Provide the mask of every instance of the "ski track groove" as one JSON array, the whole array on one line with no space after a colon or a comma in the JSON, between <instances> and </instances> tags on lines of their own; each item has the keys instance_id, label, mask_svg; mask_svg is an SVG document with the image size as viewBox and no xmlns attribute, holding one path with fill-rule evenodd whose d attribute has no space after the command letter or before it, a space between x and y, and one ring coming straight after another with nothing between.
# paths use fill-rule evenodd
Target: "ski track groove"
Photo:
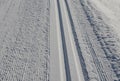
<instances>
[{"instance_id":1,"label":"ski track groove","mask_svg":"<svg viewBox=\"0 0 120 81\"><path fill-rule=\"evenodd\" d=\"M88 73L87 72L86 65L84 59L82 55L81 48L80 48L77 36L75 29L74 24L70 10L67 0L65 0L66 5L67 7L69 18L71 24L72 30L72 32L74 39L77 51L79 55L78 54L79 58L81 64L84 77L85 81L88 81L89 79Z\"/></svg>"},{"instance_id":2,"label":"ski track groove","mask_svg":"<svg viewBox=\"0 0 120 81\"><path fill-rule=\"evenodd\" d=\"M67 0L65 0L65 1L67 8L69 16L69 18L71 23L72 31L74 36L74 40L76 44L76 48L78 52L78 53L80 56L79 57L81 64L83 68L82 69L84 75L84 79L87 81L89 80L89 76L85 67L86 67L83 56L82 55L82 54L79 44L75 29L73 21L69 7L68 2L67 4ZM103 66L96 55L96 54L93 47L87 32L86 33L86 37L85 37L89 48L91 52L91 55L93 59L95 65L98 73L101 81L105 81L109 80L106 74L103 69ZM82 6L81 0L80 3Z\"/></svg>"},{"instance_id":3,"label":"ski track groove","mask_svg":"<svg viewBox=\"0 0 120 81\"><path fill-rule=\"evenodd\" d=\"M75 28L74 21L72 18L72 16L70 8L68 2L68 0L58 0L56 1L57 7L58 17L60 28L60 30L58 27L58 31L60 31L60 37L57 38L60 39L60 38L62 39L57 41L63 42L62 43L63 57L64 63L63 62L64 66L63 64L64 70L60 64L60 71L65 71L65 76L63 76L64 72L61 72L60 79L61 77L61 80L69 81L73 81L73 78L75 78L73 75L75 74L77 78L77 79L74 80L81 81L89 81L89 77L88 72L86 66L86 65L83 54L82 55L81 47L78 40L77 34ZM19 62L20 61L15 59L18 59L20 55L17 57L14 56L18 56L13 52L17 52L15 47L10 46L7 51L7 52L11 52L10 53L7 57L7 54L3 56L2 54L0 58L1 65L3 64L4 67L5 67L5 69L0 67L0 72L4 73L3 75L1 74L5 79L4 78L5 81L16 80L23 81L28 80L32 81L35 76L34 74L30 74L29 69L32 72L37 69L38 72L40 72L38 68L32 69L28 68L30 67L32 68L35 64L35 66L39 66L38 63L31 63L29 62L33 62L31 61L35 59L35 61L39 61L39 59L37 57L36 60L33 56L35 55L29 54L29 51L27 55L23 56L26 57L27 61L26 62L22 64L22 61L21 63L23 72L22 76L19 72L16 76L16 78L13 78L14 75L18 73L16 73L15 74L14 71L18 72L16 70L16 68L12 68L18 65L15 63ZM97 70L98 74L101 81L107 81L109 80L107 76L105 71L104 70L103 66L96 53L93 46L88 33L85 30L85 34L86 33L84 37L87 43L88 47L88 48L93 59L94 65L95 63L95 67ZM8 20L6 20L10 10L12 11L11 8L13 7L14 10L14 6L17 6L19 10L20 9L20 5L22 0L19 0L18 6L14 3L18 3L14 0L11 0L9 6L6 8L5 9L4 15L2 18L2 22L6 21ZM42 81L44 76L44 79L45 80L49 81L49 73L46 72L45 74L42 78L41 76ZM72 59L70 59L69 51L70 53L70 51L68 47L70 45L68 45L70 42L71 46L70 48L72 48L72 52L75 53L71 55ZM79 0L83 10L84 11L86 16L87 16L87 12L85 10L83 6L82 0ZM49 71L46 69L50 69L47 67L49 66L47 62L48 61L44 61L45 63L44 67L46 71ZM11 71L12 74L11 76L9 72L8 73L9 69L12 70L10 69L15 70L13 71ZM16 64L10 64L6 61L14 61L12 62ZM68 38L73 40L69 40L69 42L68 44L68 40L66 36L67 35L69 35ZM74 61L75 62L71 62L76 64L73 64L74 68L72 66L72 65L70 60ZM34 47L33 52L38 47L34 48L36 46L32 46L33 49ZM59 63L62 64L62 59L60 58ZM65 16L63 16L65 12L65 8L67 13ZM14 59L10 59L13 58L11 53L13 53L13 56L16 58ZM40 56L40 54L36 54L35 56L41 57ZM18 34L21 34L22 32L23 31L19 31ZM8 65L10 68L7 68L7 63L8 63ZM2 78L0 77L0 81L4 79ZM19 52L22 51L21 47L19 51ZM50 7L50 0L48 4ZM69 20L67 21L64 23L64 20ZM77 73L72 73L73 71L77 71L75 72ZM66 34L66 30L69 33L67 34ZM50 35L50 33L48 39L49 41L50 39L49 40ZM17 24L15 23L13 26L14 26ZM47 59L47 55L46 57L44 56L46 58L45 60ZM3 63L6 63L6 65L4 65ZM88 19L89 23L91 22ZM78 60L75 59L78 57ZM26 9L28 8L30 7L26 7ZM65 25L63 24L67 23L66 25ZM27 49L23 51L27 51ZM30 78L32 75L32 79ZM62 18L65 17L67 18ZM49 27L48 29L50 30ZM58 53L60 53L62 54L61 52ZM33 66L31 65L34 64ZM85 79L80 79L83 78ZM6 80L9 79L11 80ZM64 4L65 2L65 6ZM56 12L55 14L57 14ZM58 33L57 31L56 33ZM25 39L24 41L26 41ZM36 42L35 44L37 44ZM9 48L11 47L11 49ZM59 50L60 51L60 47ZM17 62L15 62L16 60ZM71 70L71 66L72 68ZM72 70L74 69L76 70ZM65 27L66 26L66 29ZM7 40L7 37L6 38ZM50 47L50 44L49 45ZM23 59L24 61L24 58ZM4 71L1 71L2 70ZM28 75L29 74L31 75ZM84 77L81 77L82 76Z\"/></svg>"},{"instance_id":4,"label":"ski track groove","mask_svg":"<svg viewBox=\"0 0 120 81\"><path fill-rule=\"evenodd\" d=\"M65 0L67 7L67 11L68 9L69 16L71 23L72 31L74 36L74 40L76 44L76 46L79 56L80 61L83 68L82 69L84 76L85 81L88 81L89 80L89 76L85 67L86 67L86 65L84 61L84 58L83 58L81 50L79 44L75 29L73 21L69 7L68 2L67 4L67 0ZM97 57L95 52L92 46L92 44L89 39L87 32L86 33L87 38L86 38L89 48L91 52L91 54L93 58L94 63L96 66L99 76L101 80L102 81L106 81L107 79L106 80L107 76L103 73L103 70L101 69L103 69L101 64Z\"/></svg>"},{"instance_id":5,"label":"ski track groove","mask_svg":"<svg viewBox=\"0 0 120 81\"><path fill-rule=\"evenodd\" d=\"M75 31L72 19L68 5L67 1L61 0L63 1L57 0L58 12L59 17L58 17L60 24L60 30L61 34L62 42L63 56L65 65L64 70L65 68L66 81L75 81L73 80L83 81L85 80L86 81L88 80L88 76L85 66L86 68L85 62L84 64L84 59L83 59L80 47L76 44L78 44L77 37ZM68 48L69 44L68 46L69 43L71 45L71 49ZM74 65L71 64L71 60L73 61L72 63L74 63ZM73 53L69 54L71 50L71 52ZM66 33L67 31L68 33L68 34ZM65 16L63 15L66 14ZM66 29L65 27L66 25ZM72 30L73 28L74 30ZM76 72L74 72L75 70ZM75 75L73 74L75 73Z\"/></svg>"},{"instance_id":6,"label":"ski track groove","mask_svg":"<svg viewBox=\"0 0 120 81\"><path fill-rule=\"evenodd\" d=\"M61 28L60 32L61 30L62 42L63 49L64 57L65 66L66 76L66 81L71 81L71 78L69 65L68 58L67 51L66 47L67 49L66 44L65 37L64 33L63 24L61 12L60 4L59 0L57 0L58 11L59 15L60 25L60 30Z\"/></svg>"}]
</instances>

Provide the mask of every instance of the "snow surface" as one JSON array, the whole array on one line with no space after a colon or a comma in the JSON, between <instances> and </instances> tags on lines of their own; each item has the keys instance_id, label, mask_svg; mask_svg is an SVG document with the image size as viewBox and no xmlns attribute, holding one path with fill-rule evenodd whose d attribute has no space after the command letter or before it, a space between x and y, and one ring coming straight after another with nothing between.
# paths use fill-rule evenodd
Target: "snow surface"
<instances>
[{"instance_id":1,"label":"snow surface","mask_svg":"<svg viewBox=\"0 0 120 81\"><path fill-rule=\"evenodd\" d=\"M53 42L58 42L58 47L60 44L59 50L60 51L58 51L61 55L59 59L53 59L57 61L51 63L55 66L54 63L59 63L60 65L59 70L60 68L60 73L52 72L50 73L55 75L53 76L52 77L52 80L56 81L58 79L53 77L58 77L62 79L60 80L70 81L74 81L74 75L78 76L76 79L80 77L78 73L77 75L74 69L78 69L79 68L73 64L75 64L74 61L74 53L72 54L70 51L76 48L69 43L74 39L74 42L71 42L74 44L75 42L77 52L79 59L82 71L81 74L83 73L84 80L87 81L119 81L120 79L120 63L119 65L120 59L120 49L119 51L120 45L119 40L117 36L115 35L118 35L113 27L107 23L108 16L102 13L103 10L96 7L97 3L95 3L89 0L58 0L54 0L55 4L53 5L57 5L58 8L55 8L55 13L57 16L52 20L56 20L56 23L58 28L56 33L58 34L58 40L57 40ZM105 8L107 12L105 13L107 14L111 13L110 11ZM72 30L72 35L71 32L69 30L70 27ZM71 39L68 37L72 37L70 36L73 35L73 38ZM59 32L63 33L60 36ZM67 9L65 11L65 4ZM59 69L56 67L52 67L55 69L55 68ZM61 42L62 43L62 47L61 49ZM61 56L62 58L63 61L61 61ZM103 5L101 2L100 8L102 4ZM63 50L61 50L62 48L63 48ZM63 76L64 74L65 76L65 77ZM81 81L81 79L78 80ZM56 28L54 31L55 32ZM70 61L73 60L72 62ZM60 7L59 5L60 3ZM68 13L68 17L67 15ZM66 68L67 66L67 70Z\"/></svg>"},{"instance_id":2,"label":"snow surface","mask_svg":"<svg viewBox=\"0 0 120 81\"><path fill-rule=\"evenodd\" d=\"M114 29L117 34L117 36L118 34L120 39L120 0L90 0L91 3L93 7L97 9L97 10L101 12L101 15L103 19L104 19L107 24L114 28Z\"/></svg>"},{"instance_id":3,"label":"snow surface","mask_svg":"<svg viewBox=\"0 0 120 81\"><path fill-rule=\"evenodd\" d=\"M49 26L50 23L49 18L49 1L47 0L0 0L0 81L47 81L49 77Z\"/></svg>"},{"instance_id":4,"label":"snow surface","mask_svg":"<svg viewBox=\"0 0 120 81\"><path fill-rule=\"evenodd\" d=\"M120 26L120 0L0 0L0 81L120 81Z\"/></svg>"},{"instance_id":5,"label":"snow surface","mask_svg":"<svg viewBox=\"0 0 120 81\"><path fill-rule=\"evenodd\" d=\"M115 1L116 2L112 2L113 0L104 1L100 0L98 1L92 0L88 1L90 0L81 0L83 1L82 4L85 12L87 16L88 20L93 28L93 32L94 32L101 46L101 47L103 50L106 58L103 58L109 61L108 62L110 63L110 67L113 71L115 73L112 73L114 78L113 79L119 81L120 79L120 62L119 64L120 60L119 61L120 57L120 38L119 29L120 31L119 26L119 2ZM109 63L106 64L105 65L103 61L103 66L105 66ZM111 78L111 75L108 77ZM112 79L110 80L111 81L112 81ZM114 7L115 6L117 7ZM107 72L107 69L106 70Z\"/></svg>"}]
</instances>

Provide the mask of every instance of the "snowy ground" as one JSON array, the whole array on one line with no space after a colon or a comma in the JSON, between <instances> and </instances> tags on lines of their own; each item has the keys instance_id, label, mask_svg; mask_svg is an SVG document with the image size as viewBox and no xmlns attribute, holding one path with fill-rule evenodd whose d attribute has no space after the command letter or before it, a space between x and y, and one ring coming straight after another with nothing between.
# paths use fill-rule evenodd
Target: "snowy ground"
<instances>
[{"instance_id":1,"label":"snowy ground","mask_svg":"<svg viewBox=\"0 0 120 81\"><path fill-rule=\"evenodd\" d=\"M120 30L119 26L120 19L119 15L120 11L120 0L0 0L0 81L120 81L120 33L119 35Z\"/></svg>"},{"instance_id":2,"label":"snowy ground","mask_svg":"<svg viewBox=\"0 0 120 81\"><path fill-rule=\"evenodd\" d=\"M68 27L67 31L68 30L70 33L69 28L71 28L71 29L74 40L73 44L75 43L78 56L81 67L82 72L79 73L83 75L85 81L119 81L120 79L120 65L119 61L120 57L120 50L119 31L119 26L117 23L119 22L119 4L118 3L114 3L117 5L118 4L117 8L113 9L113 7L109 9L106 9L110 7L110 6L109 5L112 4L112 1L111 3L107 3L107 1L102 1L104 2L102 3L101 1L87 0L57 0L58 10L58 14L56 18L57 21L57 25L59 25L58 22L60 22L60 27L63 27L60 32L62 32L61 37L62 42L58 40L58 43L61 42L67 45L63 45L63 55L66 54L66 51L68 52L70 51L70 47L72 48L72 45L70 45L68 50L67 44L70 44L67 42L71 42L72 41L67 41L69 34L66 37L66 28ZM83 81L83 78L80 77L78 74L71 71L73 68L76 69L79 67L77 66L69 64L71 63L71 60L75 61L74 58L70 58L69 56L74 57L69 52L68 54L67 52L67 56L60 56L61 57L67 57L63 59L64 61L64 63L62 65L60 61L60 66L64 66L62 67L60 67L60 71L63 71L63 73L61 73L67 77L61 76L61 81L65 79L67 80L65 81L72 81L76 80L79 81ZM118 11L116 14L117 15L111 15L114 11L114 14L116 9ZM53 77L52 81L54 81L58 79ZM105 3L110 4L106 6L103 6ZM72 78L76 77L74 75L79 76L74 79ZM69 17L65 17L66 13L68 16ZM115 22L116 23L118 26L115 26ZM65 68L65 74L64 72L63 68L64 70ZM53 62L53 64L55 63L57 62ZM67 5L64 7L62 6ZM82 79L79 79L79 77L81 78ZM114 19L114 20L112 19L113 17ZM57 20L57 19L61 19L59 20ZM64 49L66 48L66 49L65 51ZM62 59L58 60L61 61L61 60ZM77 63L78 65L80 64L78 63ZM109 2L110 2L110 0L108 1ZM65 42L64 40L65 38ZM67 60L67 64L66 62ZM67 66L67 70L66 68Z\"/></svg>"},{"instance_id":3,"label":"snowy ground","mask_svg":"<svg viewBox=\"0 0 120 81\"><path fill-rule=\"evenodd\" d=\"M120 29L119 25L120 27L120 22L119 24L120 20L120 13L119 15L120 11L120 1L118 0L91 0L90 3L92 6L100 12L101 12L101 15L104 20L109 26L113 27L113 28L115 31L119 36L120 39L120 33L119 35Z\"/></svg>"},{"instance_id":4,"label":"snowy ground","mask_svg":"<svg viewBox=\"0 0 120 81\"><path fill-rule=\"evenodd\" d=\"M49 76L49 32L49 8L49 0L5 0L0 0L0 81L47 81Z\"/></svg>"},{"instance_id":5,"label":"snowy ground","mask_svg":"<svg viewBox=\"0 0 120 81\"><path fill-rule=\"evenodd\" d=\"M120 7L120 1L112 0L102 1L104 0L94 1L90 1L86 0L85 2L86 6L84 6L84 10L86 10L86 13L89 19L89 21L93 28L94 33L96 34L97 38L100 43L101 47L103 50L111 66L110 66L118 79L113 79L119 81L120 79L120 36L119 31L120 33L119 25L120 19L119 15L120 9L119 11Z\"/></svg>"}]
</instances>

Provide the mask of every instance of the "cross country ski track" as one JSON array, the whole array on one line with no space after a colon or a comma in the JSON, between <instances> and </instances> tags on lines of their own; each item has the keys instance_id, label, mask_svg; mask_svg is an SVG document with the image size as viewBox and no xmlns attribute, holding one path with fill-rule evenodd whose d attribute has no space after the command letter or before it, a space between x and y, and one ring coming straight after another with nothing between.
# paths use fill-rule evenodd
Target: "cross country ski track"
<instances>
[{"instance_id":1,"label":"cross country ski track","mask_svg":"<svg viewBox=\"0 0 120 81\"><path fill-rule=\"evenodd\" d=\"M82 71L82 67L81 66L79 57L78 52L76 48L76 47L73 34L72 28L70 22L71 24L70 18L68 12L67 6L66 5L67 3L63 0L54 0L53 2L57 8L56 8L55 12L56 10L56 14L55 14L57 18L56 17L56 21L57 25L56 23L58 29L57 30L58 36L58 40L57 40L59 44L59 48L58 46L60 52L58 53L59 55L60 53L59 58L60 66L64 66L59 68L61 69L60 71L61 75L60 73L60 81L71 81L75 80L80 81L84 81L84 76ZM51 80L52 81L56 79L52 77ZM53 37L54 37L53 34L55 33L51 32L53 33L52 36ZM64 60L65 61L61 62L60 61ZM50 68L53 69L54 71L54 68ZM53 21L52 25L54 23ZM52 44L53 46L53 43Z\"/></svg>"},{"instance_id":2,"label":"cross country ski track","mask_svg":"<svg viewBox=\"0 0 120 81\"><path fill-rule=\"evenodd\" d=\"M115 42L111 36L109 28L102 20L97 22L97 15L94 10L92 12L91 6L87 0L0 0L0 38L0 81L119 81L120 77L119 62L119 57L113 53L116 49L111 51L113 47L107 47L108 43L115 47ZM95 20L94 15L96 18ZM107 38L108 35L108 40Z\"/></svg>"},{"instance_id":3,"label":"cross country ski track","mask_svg":"<svg viewBox=\"0 0 120 81\"><path fill-rule=\"evenodd\" d=\"M109 63L106 59L102 60L103 58L99 56L101 56L105 57L104 51L101 48L96 36L93 31L90 23L87 19L86 11L84 11L84 7L82 3L84 1L80 0L75 0L71 1L65 0L53 0L51 2L53 10L51 10L51 26L53 29L51 27L51 36L52 42L55 41L53 42L57 41L56 42L58 49L58 51L56 52L59 56L56 55L57 58L58 56L58 59L52 58L52 55L51 56L52 59L51 64L53 64L51 68L51 73L54 73L52 74L51 75L51 79L49 80L53 81L57 80L58 76L60 81L112 81L116 78L113 78L113 74L111 77L110 73L112 73L114 74L110 67L110 61ZM79 21L81 20L74 19L74 12L76 11L72 11L74 7L75 1L78 3L79 3L80 7L79 8L81 12L78 13L84 15L82 16L77 15L79 19L80 16L83 20ZM59 64L59 69L56 71L60 71L58 73L59 76L56 75L58 74L53 71L56 69L54 65L56 62L57 59L57 64ZM88 25L86 26L81 24L77 25L78 26L80 26L78 31L76 26L76 21L80 23L84 23ZM89 51L88 54L90 56L85 55L85 54L83 51L84 46L86 46L84 50L85 51ZM53 50L53 44L54 43L51 43L51 50ZM55 38L57 39L53 39L53 36L58 36ZM92 71L89 67L90 67L90 65L93 69ZM55 56L53 51L50 53L53 54ZM58 35L53 35L56 33ZM69 6L74 5L71 7ZM94 45L97 44L97 46ZM53 25L54 22L54 27ZM92 62L87 62L90 61ZM57 78L54 77L56 76ZM77 10L76 12L78 12ZM54 33L53 31L54 29ZM54 8L55 7L57 8ZM87 28L88 27L90 28ZM80 35L81 34L83 35ZM93 40L94 39L96 40Z\"/></svg>"}]
</instances>

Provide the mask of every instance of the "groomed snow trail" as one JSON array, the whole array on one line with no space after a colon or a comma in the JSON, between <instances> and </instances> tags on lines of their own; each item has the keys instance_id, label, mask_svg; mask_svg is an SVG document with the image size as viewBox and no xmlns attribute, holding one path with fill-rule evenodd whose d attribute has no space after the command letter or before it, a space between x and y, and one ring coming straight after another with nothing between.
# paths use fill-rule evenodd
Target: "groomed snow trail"
<instances>
[{"instance_id":1,"label":"groomed snow trail","mask_svg":"<svg viewBox=\"0 0 120 81\"><path fill-rule=\"evenodd\" d=\"M117 39L114 39L111 29L102 19L99 13L91 4L90 0L0 0L0 81L120 81L120 66L119 49L117 52L117 48L116 44L120 44L120 43L116 43Z\"/></svg>"},{"instance_id":2,"label":"groomed snow trail","mask_svg":"<svg viewBox=\"0 0 120 81\"><path fill-rule=\"evenodd\" d=\"M84 78L81 66L79 59L77 50L76 48L74 39L71 27L70 20L68 13L67 6L66 7L66 2L63 0L52 0L51 3L52 5L56 5L51 7L53 8L50 8L55 10L53 11L51 11L51 17L52 15L51 19L55 19L54 21L51 21L52 23L53 24L56 19L56 24L57 25L52 26L54 27L54 32L56 29L56 34L58 34L57 36L59 37L55 37L58 39L55 39L58 44L57 47L58 45L58 51L56 54L59 54L58 59L52 57L52 55L51 56L52 59L50 60L53 60L51 64L51 79L49 80L54 81L55 81L59 79L61 81L84 81ZM53 65L57 63L55 62L58 62L60 67L59 68L59 69ZM56 35L54 35L53 30L51 34L51 38L53 38L53 36L56 36ZM57 70L59 74L58 75L57 75L55 71L57 69L59 70ZM57 51L57 50L53 49L51 50ZM55 52L50 53L53 54L53 56ZM53 48L53 44L52 42L52 46ZM54 75L54 76L52 75L53 73ZM54 15L52 14L55 13ZM59 75L59 78L58 76Z\"/></svg>"},{"instance_id":3,"label":"groomed snow trail","mask_svg":"<svg viewBox=\"0 0 120 81\"><path fill-rule=\"evenodd\" d=\"M51 65L50 63L51 68L50 77L50 81L57 81L55 80L64 81L111 81L118 80L114 72L111 67L112 67L111 64L106 57L104 50L101 47L101 45L98 40L100 40L99 39L94 32L94 29L91 23L92 21L89 20L89 15L92 15L88 13L86 13L90 10L84 9L89 7L85 5L85 0L51 0L51 44ZM104 26L104 23L100 23L103 24Z\"/></svg>"}]
</instances>

